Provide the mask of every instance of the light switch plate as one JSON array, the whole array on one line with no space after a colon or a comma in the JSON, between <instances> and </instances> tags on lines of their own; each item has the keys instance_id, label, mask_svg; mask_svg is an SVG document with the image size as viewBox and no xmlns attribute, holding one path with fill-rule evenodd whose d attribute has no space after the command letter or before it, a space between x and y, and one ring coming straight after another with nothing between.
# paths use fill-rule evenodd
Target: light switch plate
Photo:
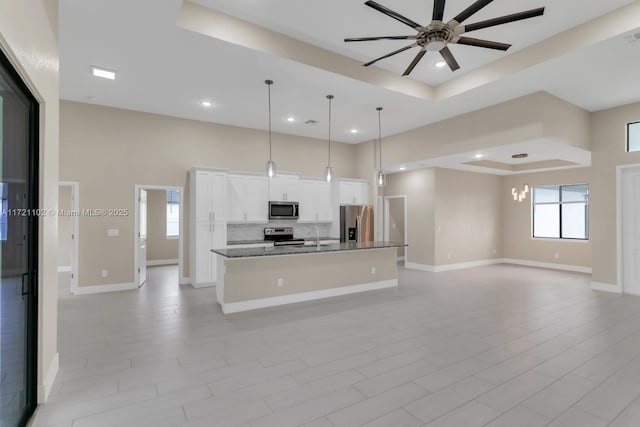
<instances>
[{"instance_id":1,"label":"light switch plate","mask_svg":"<svg viewBox=\"0 0 640 427\"><path fill-rule=\"evenodd\" d=\"M119 235L119 229L108 229L107 234L108 237L118 237Z\"/></svg>"}]
</instances>

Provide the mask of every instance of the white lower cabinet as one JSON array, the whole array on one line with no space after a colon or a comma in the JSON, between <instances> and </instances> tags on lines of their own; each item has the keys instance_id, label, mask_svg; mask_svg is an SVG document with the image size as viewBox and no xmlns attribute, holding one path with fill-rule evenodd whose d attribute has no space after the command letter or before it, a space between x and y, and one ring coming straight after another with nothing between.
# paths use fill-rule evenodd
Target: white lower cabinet
<instances>
[{"instance_id":1,"label":"white lower cabinet","mask_svg":"<svg viewBox=\"0 0 640 427\"><path fill-rule=\"evenodd\" d=\"M192 262L191 280L194 287L201 287L215 284L217 277L217 255L210 250L226 248L227 232L227 226L225 222L213 223L200 223L195 226L195 233L191 233L195 240L193 257Z\"/></svg>"}]
</instances>

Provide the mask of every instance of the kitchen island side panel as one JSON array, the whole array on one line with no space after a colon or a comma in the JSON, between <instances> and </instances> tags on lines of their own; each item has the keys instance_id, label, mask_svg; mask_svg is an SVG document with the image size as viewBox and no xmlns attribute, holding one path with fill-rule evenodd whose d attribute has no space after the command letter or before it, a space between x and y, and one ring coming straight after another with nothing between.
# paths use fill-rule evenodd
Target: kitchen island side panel
<instances>
[{"instance_id":1,"label":"kitchen island side panel","mask_svg":"<svg viewBox=\"0 0 640 427\"><path fill-rule=\"evenodd\" d=\"M224 286L224 304L330 289L355 285L397 280L397 248L391 248L284 256L225 259ZM282 279L283 287L278 287L278 279Z\"/></svg>"}]
</instances>

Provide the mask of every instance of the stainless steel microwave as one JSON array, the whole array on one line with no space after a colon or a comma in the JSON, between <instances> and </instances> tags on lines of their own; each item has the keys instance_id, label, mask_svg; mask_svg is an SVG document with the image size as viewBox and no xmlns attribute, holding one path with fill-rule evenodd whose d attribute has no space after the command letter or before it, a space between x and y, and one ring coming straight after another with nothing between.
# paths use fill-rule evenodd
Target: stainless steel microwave
<instances>
[{"instance_id":1,"label":"stainless steel microwave","mask_svg":"<svg viewBox=\"0 0 640 427\"><path fill-rule=\"evenodd\" d=\"M277 201L269 201L269 219L292 220L297 220L299 217L299 202Z\"/></svg>"}]
</instances>

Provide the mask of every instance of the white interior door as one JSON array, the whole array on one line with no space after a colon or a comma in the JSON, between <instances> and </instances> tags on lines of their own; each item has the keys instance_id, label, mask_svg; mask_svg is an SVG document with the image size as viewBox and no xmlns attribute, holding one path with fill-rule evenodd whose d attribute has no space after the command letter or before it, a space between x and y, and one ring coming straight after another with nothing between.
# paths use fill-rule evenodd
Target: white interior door
<instances>
[{"instance_id":1,"label":"white interior door","mask_svg":"<svg viewBox=\"0 0 640 427\"><path fill-rule=\"evenodd\" d=\"M139 215L139 225L138 248L138 285L141 285L146 282L146 270L147 264L146 260L147 244L147 190L139 189L139 207L138 211Z\"/></svg>"},{"instance_id":2,"label":"white interior door","mask_svg":"<svg viewBox=\"0 0 640 427\"><path fill-rule=\"evenodd\" d=\"M624 170L622 178L622 228L623 250L622 258L623 262L623 292L629 294L640 295L640 167Z\"/></svg>"}]
</instances>

